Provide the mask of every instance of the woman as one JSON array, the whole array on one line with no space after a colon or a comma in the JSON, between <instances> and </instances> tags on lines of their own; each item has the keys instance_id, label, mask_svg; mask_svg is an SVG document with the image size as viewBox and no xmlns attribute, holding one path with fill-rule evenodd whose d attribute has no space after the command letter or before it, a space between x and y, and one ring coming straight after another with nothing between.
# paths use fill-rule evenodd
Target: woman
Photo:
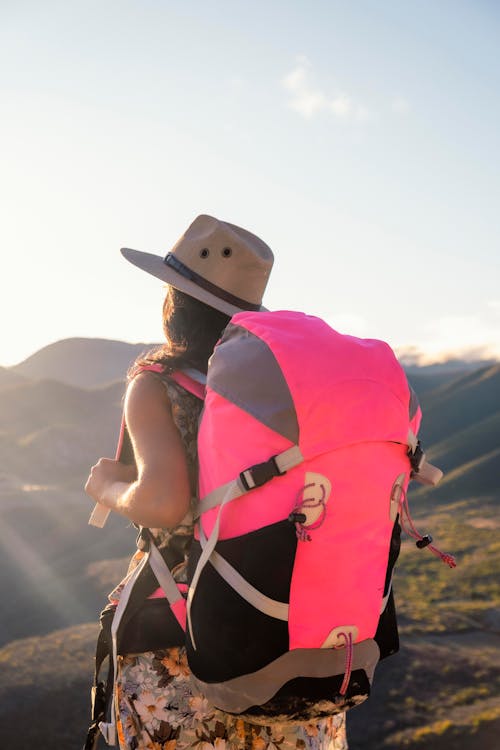
<instances>
[{"instance_id":1,"label":"woman","mask_svg":"<svg viewBox=\"0 0 500 750\"><path fill-rule=\"evenodd\" d=\"M232 314L242 310L259 310L273 261L272 251L261 239L243 229L208 216L198 216L165 259L139 251L122 250L128 261L169 283L163 314L166 344L138 362L127 387L125 415L133 462L126 464L103 458L93 467L85 489L92 498L145 528L141 539L145 541L150 533L179 584L186 583L186 556L193 533L192 512L196 498L196 431L202 403L173 380L172 372L190 367L206 373L209 355ZM115 700L119 743L122 750L140 748L177 750L203 744L204 748L252 748L256 750L303 748L314 750L343 750L347 747L343 714L306 726L275 724L267 727L254 725L212 708L202 696L192 694L184 648L180 645L161 644L153 633L155 613L165 604L150 572L145 570L141 591L148 601L130 618L124 630L115 683ZM126 579L110 595L111 602L117 604ZM139 564L144 552L140 548L131 562L129 573ZM139 371L144 366L161 365L161 372ZM143 646L134 637L138 631L146 634Z\"/></svg>"}]
</instances>

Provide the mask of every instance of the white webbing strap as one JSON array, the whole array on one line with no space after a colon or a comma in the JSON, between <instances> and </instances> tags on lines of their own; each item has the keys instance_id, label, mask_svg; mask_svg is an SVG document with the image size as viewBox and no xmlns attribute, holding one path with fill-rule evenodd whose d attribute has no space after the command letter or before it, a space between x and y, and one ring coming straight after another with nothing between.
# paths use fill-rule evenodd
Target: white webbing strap
<instances>
[{"instance_id":1,"label":"white webbing strap","mask_svg":"<svg viewBox=\"0 0 500 750\"><path fill-rule=\"evenodd\" d=\"M134 587L142 571L148 562L158 582L171 606L183 596L179 589L171 572L158 549L150 537L149 548L133 572L122 590L111 625L112 645L113 671L114 678L116 681L117 669L117 633ZM116 700L116 692L114 689L111 710L110 722L100 722L99 728L104 739L108 745L116 745L116 715L117 711Z\"/></svg>"},{"instance_id":2,"label":"white webbing strap","mask_svg":"<svg viewBox=\"0 0 500 750\"><path fill-rule=\"evenodd\" d=\"M197 511L197 517L211 509L220 505L223 500L226 502L237 498L249 491L244 486L239 477L209 492L204 498L199 501ZM295 445L290 448L275 456L274 460L280 472L284 473L303 462L304 458L300 450L299 446ZM251 488L252 482L249 469L245 472L242 472L246 477L247 482ZM226 494L230 496L226 500Z\"/></svg>"},{"instance_id":3,"label":"white webbing strap","mask_svg":"<svg viewBox=\"0 0 500 750\"><path fill-rule=\"evenodd\" d=\"M178 587L173 575L155 544L151 540L149 552L149 563L152 570L169 603L171 606L177 601L184 597Z\"/></svg>"},{"instance_id":4,"label":"white webbing strap","mask_svg":"<svg viewBox=\"0 0 500 750\"><path fill-rule=\"evenodd\" d=\"M304 458L298 445L294 445L274 457L276 463L281 472L285 472L293 468L303 462Z\"/></svg>"},{"instance_id":5,"label":"white webbing strap","mask_svg":"<svg viewBox=\"0 0 500 750\"><path fill-rule=\"evenodd\" d=\"M225 504L233 499L231 492L233 483L229 483L230 485L228 489L227 495L220 504L216 519L213 528L200 557L197 564L188 592L186 608L187 624L192 645L194 650L196 650L196 645L193 632L190 610L195 591L201 574L213 551L218 539L221 512ZM201 521L199 524L201 530Z\"/></svg>"},{"instance_id":6,"label":"white webbing strap","mask_svg":"<svg viewBox=\"0 0 500 750\"><path fill-rule=\"evenodd\" d=\"M140 562L133 572L122 590L111 625L112 645L113 672L114 680L116 680L117 670L117 632L125 611L133 589L140 574L148 562L149 554L145 554ZM113 688L113 696L111 706L111 714L109 722L99 722L99 729L104 739L108 745L116 745L116 692Z\"/></svg>"},{"instance_id":7,"label":"white webbing strap","mask_svg":"<svg viewBox=\"0 0 500 750\"><path fill-rule=\"evenodd\" d=\"M181 369L181 371L193 380L206 387L207 379L207 375L201 371L195 368L186 367Z\"/></svg>"},{"instance_id":8,"label":"white webbing strap","mask_svg":"<svg viewBox=\"0 0 500 750\"><path fill-rule=\"evenodd\" d=\"M238 594L255 608L267 615L276 619L288 621L289 605L285 602L280 602L269 597L261 592L253 586L226 560L217 551L213 550L209 560L210 564L214 567L219 574ZM207 541L202 529L200 527L200 543L203 549Z\"/></svg>"},{"instance_id":9,"label":"white webbing strap","mask_svg":"<svg viewBox=\"0 0 500 750\"><path fill-rule=\"evenodd\" d=\"M207 495L201 500L198 503L195 514L195 519L197 519L206 512L211 509L221 505L222 501L228 502L239 497L248 491L243 486L239 477L217 488Z\"/></svg>"}]
</instances>

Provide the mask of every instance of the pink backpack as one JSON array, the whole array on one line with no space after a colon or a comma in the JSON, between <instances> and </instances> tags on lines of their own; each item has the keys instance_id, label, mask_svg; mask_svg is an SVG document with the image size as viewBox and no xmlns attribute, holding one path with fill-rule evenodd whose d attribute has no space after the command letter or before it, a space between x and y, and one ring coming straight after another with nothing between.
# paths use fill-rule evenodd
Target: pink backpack
<instances>
[{"instance_id":1,"label":"pink backpack","mask_svg":"<svg viewBox=\"0 0 500 750\"><path fill-rule=\"evenodd\" d=\"M392 350L384 342L339 334L318 318L295 312L243 312L233 317L209 363L205 401L198 435L200 516L197 535L190 554L190 584L187 606L187 648L190 667L199 690L220 709L250 717L252 721L309 720L345 710L363 701L368 695L378 660L398 650L398 640L391 584L393 566L399 552L400 524L408 483L412 475L434 485L442 473L426 462L416 437L421 419L420 407ZM428 546L437 554L428 537L420 537L412 525L419 546ZM441 555L450 566L455 564L450 556Z\"/></svg>"}]
</instances>

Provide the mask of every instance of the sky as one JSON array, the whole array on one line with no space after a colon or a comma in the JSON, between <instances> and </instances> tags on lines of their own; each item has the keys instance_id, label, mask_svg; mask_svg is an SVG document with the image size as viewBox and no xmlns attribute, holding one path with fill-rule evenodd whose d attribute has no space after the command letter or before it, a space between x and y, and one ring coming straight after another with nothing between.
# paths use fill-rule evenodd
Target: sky
<instances>
[{"instance_id":1,"label":"sky","mask_svg":"<svg viewBox=\"0 0 500 750\"><path fill-rule=\"evenodd\" d=\"M124 246L165 255L198 213L207 213L254 231L272 247L277 259L264 301L270 309L296 309L320 316L342 333L386 339L398 352L414 351L429 361L451 355L500 356L500 5L494 0L389 1L201 0L34 0L0 0L0 244L3 270L0 276L0 365L13 365L49 343L73 336L160 342L163 283L126 263L118 251Z\"/></svg>"}]
</instances>

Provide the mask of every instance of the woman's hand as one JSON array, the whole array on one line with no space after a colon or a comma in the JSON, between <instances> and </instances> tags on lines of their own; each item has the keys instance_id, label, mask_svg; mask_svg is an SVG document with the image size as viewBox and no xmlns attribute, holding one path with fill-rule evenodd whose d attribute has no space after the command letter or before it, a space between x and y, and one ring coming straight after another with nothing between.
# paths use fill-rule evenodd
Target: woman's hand
<instances>
[{"instance_id":1,"label":"woman's hand","mask_svg":"<svg viewBox=\"0 0 500 750\"><path fill-rule=\"evenodd\" d=\"M116 483L131 484L136 480L137 476L135 465L125 465L116 460L107 458L100 458L96 465L92 467L85 486L85 491L94 501L108 506L107 496L112 485Z\"/></svg>"}]
</instances>

